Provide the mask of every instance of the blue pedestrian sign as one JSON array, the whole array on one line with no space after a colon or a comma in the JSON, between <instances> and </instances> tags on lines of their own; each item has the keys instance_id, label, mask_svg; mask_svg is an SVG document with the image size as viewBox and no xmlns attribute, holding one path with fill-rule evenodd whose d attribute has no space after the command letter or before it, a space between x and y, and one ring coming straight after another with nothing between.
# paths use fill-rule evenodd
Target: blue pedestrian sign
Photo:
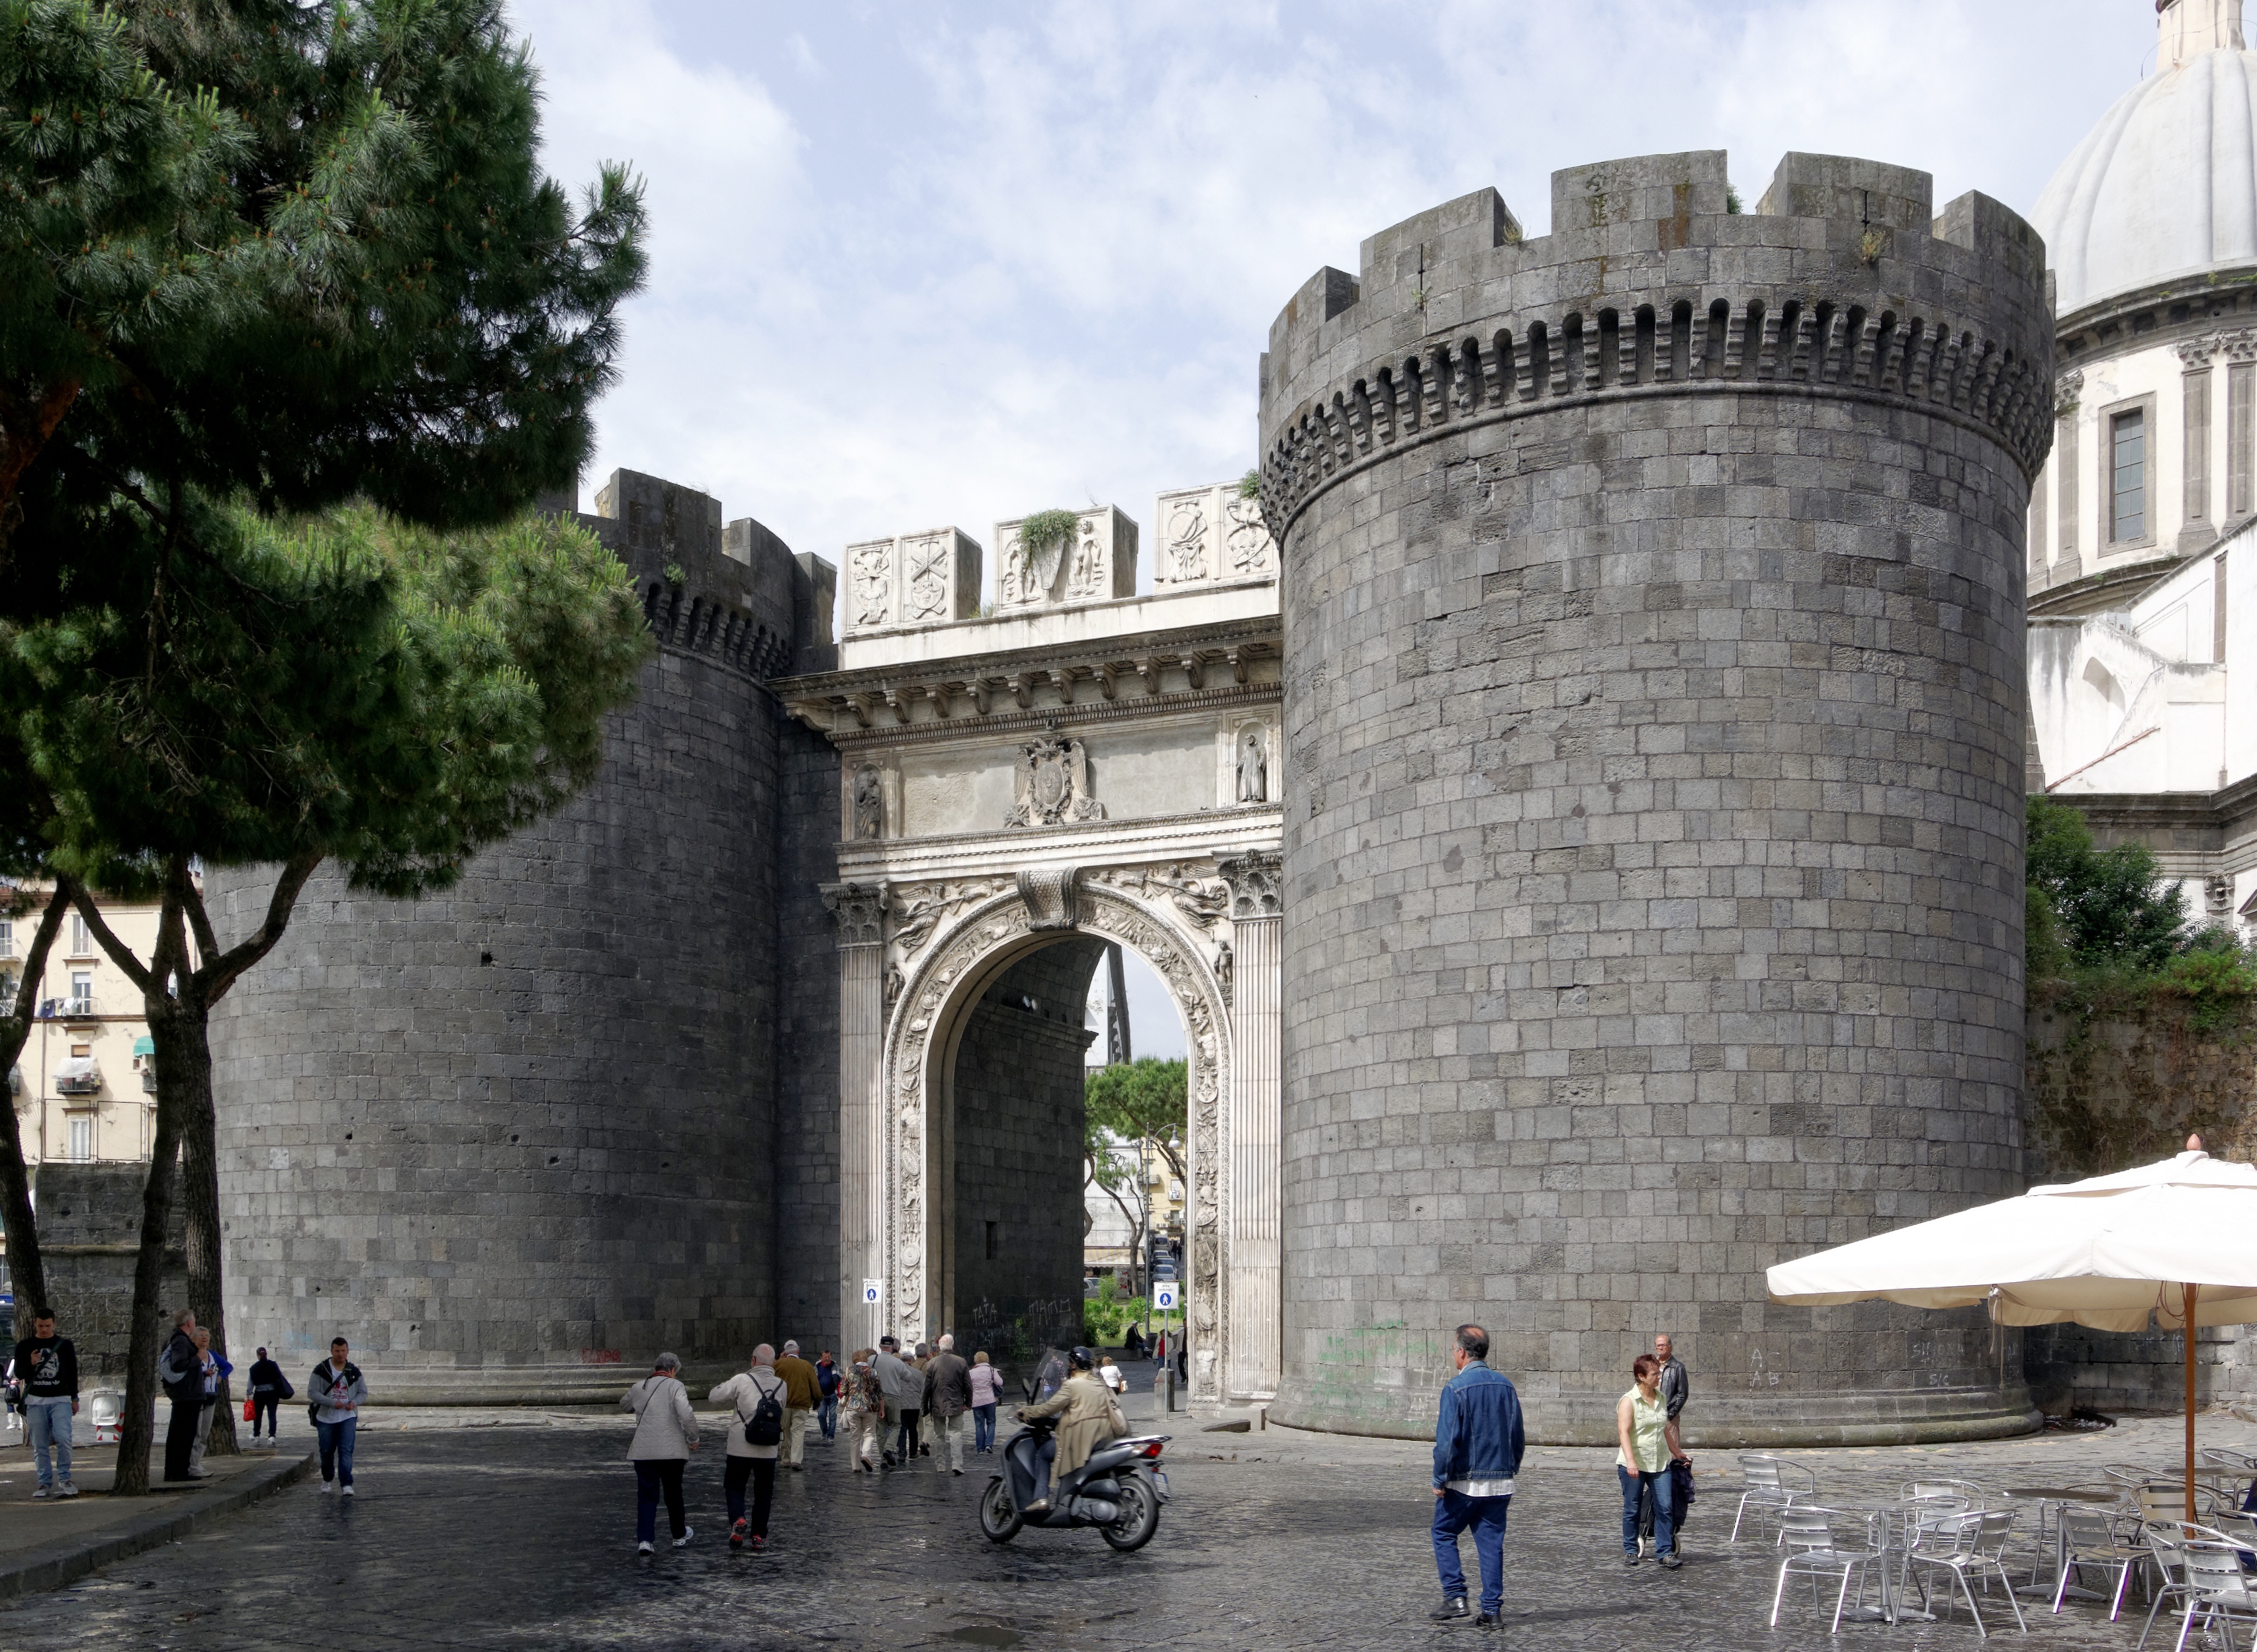
<instances>
[{"instance_id":1,"label":"blue pedestrian sign","mask_svg":"<svg viewBox=\"0 0 2257 1652\"><path fill-rule=\"evenodd\" d=\"M1178 1287L1172 1280L1156 1282L1154 1288L1154 1304L1157 1309L1164 1311L1172 1310L1178 1307Z\"/></svg>"}]
</instances>

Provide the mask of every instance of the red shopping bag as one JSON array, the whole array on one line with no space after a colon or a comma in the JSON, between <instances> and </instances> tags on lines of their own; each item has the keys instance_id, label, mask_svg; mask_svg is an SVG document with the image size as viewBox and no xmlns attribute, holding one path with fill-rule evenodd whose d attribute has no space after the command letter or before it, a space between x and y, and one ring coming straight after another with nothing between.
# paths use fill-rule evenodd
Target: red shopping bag
<instances>
[{"instance_id":1,"label":"red shopping bag","mask_svg":"<svg viewBox=\"0 0 2257 1652\"><path fill-rule=\"evenodd\" d=\"M243 1417L244 1421L256 1421L256 1401L247 1397L244 1404Z\"/></svg>"}]
</instances>

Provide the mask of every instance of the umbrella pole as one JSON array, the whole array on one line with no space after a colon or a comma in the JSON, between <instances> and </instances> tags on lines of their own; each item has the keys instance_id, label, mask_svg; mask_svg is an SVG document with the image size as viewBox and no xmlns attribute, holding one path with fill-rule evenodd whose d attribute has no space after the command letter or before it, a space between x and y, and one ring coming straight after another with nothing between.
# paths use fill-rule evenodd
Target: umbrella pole
<instances>
[{"instance_id":1,"label":"umbrella pole","mask_svg":"<svg viewBox=\"0 0 2257 1652\"><path fill-rule=\"evenodd\" d=\"M2193 1284L2183 1285L2183 1334L2185 1372L2185 1467L2184 1482L2185 1519L2190 1525L2195 1521L2196 1394L2195 1318L2198 1287Z\"/></svg>"}]
</instances>

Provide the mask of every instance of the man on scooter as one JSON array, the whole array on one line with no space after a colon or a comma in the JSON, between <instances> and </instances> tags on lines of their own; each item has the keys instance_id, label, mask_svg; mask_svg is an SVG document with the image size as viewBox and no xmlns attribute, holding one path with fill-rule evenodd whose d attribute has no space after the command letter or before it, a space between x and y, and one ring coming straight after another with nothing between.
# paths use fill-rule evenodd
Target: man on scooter
<instances>
[{"instance_id":1,"label":"man on scooter","mask_svg":"<svg viewBox=\"0 0 2257 1652\"><path fill-rule=\"evenodd\" d=\"M1020 1408L1015 1414L1022 1422L1052 1416L1060 1418L1054 1436L1039 1448L1036 1498L1022 1513L1037 1514L1048 1512L1054 1458L1057 1476L1063 1480L1086 1464L1100 1444L1126 1434L1126 1423L1110 1394L1094 1375L1094 1357L1091 1350L1079 1345L1071 1351L1071 1372L1065 1384L1053 1398Z\"/></svg>"}]
</instances>

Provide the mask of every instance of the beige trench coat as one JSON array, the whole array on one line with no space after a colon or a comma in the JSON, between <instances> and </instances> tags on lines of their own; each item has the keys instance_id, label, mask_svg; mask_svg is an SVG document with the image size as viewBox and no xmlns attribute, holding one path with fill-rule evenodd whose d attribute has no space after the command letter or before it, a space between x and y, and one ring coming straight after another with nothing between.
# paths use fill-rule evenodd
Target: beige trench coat
<instances>
[{"instance_id":1,"label":"beige trench coat","mask_svg":"<svg viewBox=\"0 0 2257 1652\"><path fill-rule=\"evenodd\" d=\"M1061 1478L1085 1465L1098 1445L1127 1434L1125 1420L1110 1394L1092 1373L1076 1372L1052 1399L1021 1409L1022 1418L1058 1416L1055 1473Z\"/></svg>"}]
</instances>

